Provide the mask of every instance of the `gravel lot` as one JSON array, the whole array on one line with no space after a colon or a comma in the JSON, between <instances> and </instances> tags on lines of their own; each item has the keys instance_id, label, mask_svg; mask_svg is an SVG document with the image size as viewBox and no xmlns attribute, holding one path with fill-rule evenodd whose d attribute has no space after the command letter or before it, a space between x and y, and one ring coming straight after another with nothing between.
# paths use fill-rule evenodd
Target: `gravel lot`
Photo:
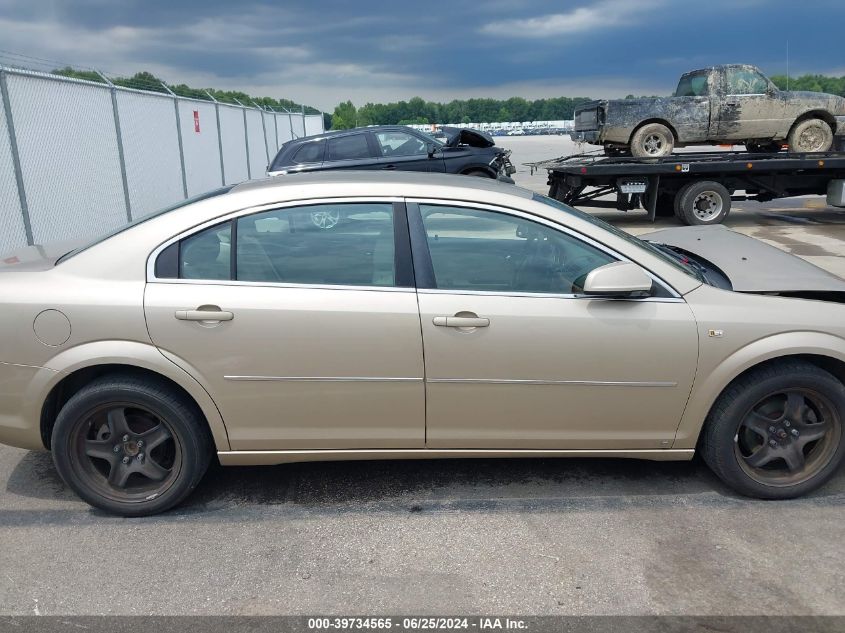
<instances>
[{"instance_id":1,"label":"gravel lot","mask_svg":"<svg viewBox=\"0 0 845 633\"><path fill-rule=\"evenodd\" d=\"M737 497L718 482L701 463L657 463L616 460L485 460L304 464L265 468L214 468L187 504L165 515L146 519L117 519L89 509L60 482L48 454L0 447L0 614L286 614L465 613L554 614L845 615L845 472L813 496L788 502L760 502ZM819 198L788 202L741 204L727 224L845 276L845 210L819 208ZM570 144L562 136L496 139L513 150L516 164L567 153ZM635 233L651 229L641 214L601 213L604 217ZM545 176L530 177L521 165L516 181L545 193Z\"/></svg>"}]
</instances>

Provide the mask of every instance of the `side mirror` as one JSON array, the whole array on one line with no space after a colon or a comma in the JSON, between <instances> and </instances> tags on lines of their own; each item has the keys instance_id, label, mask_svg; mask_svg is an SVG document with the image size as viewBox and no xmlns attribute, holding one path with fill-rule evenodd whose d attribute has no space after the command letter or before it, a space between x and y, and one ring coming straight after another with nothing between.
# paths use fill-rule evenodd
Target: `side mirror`
<instances>
[{"instance_id":1,"label":"side mirror","mask_svg":"<svg viewBox=\"0 0 845 633\"><path fill-rule=\"evenodd\" d=\"M436 146L431 143L427 143L426 146L427 153L429 158L433 157L436 151Z\"/></svg>"},{"instance_id":2,"label":"side mirror","mask_svg":"<svg viewBox=\"0 0 845 633\"><path fill-rule=\"evenodd\" d=\"M614 262L592 270L587 276L584 283L584 294L615 298L629 298L647 296L651 292L652 278L639 265L629 262Z\"/></svg>"}]
</instances>

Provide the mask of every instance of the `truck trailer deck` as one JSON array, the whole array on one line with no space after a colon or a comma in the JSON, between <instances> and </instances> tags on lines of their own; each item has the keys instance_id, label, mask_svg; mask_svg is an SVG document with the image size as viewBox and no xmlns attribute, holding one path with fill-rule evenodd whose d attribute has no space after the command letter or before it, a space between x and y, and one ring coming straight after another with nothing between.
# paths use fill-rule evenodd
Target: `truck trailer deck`
<instances>
[{"instance_id":1,"label":"truck trailer deck","mask_svg":"<svg viewBox=\"0 0 845 633\"><path fill-rule=\"evenodd\" d=\"M533 172L545 168L548 172L549 196L570 205L610 208L626 211L643 208L652 222L658 216L674 216L687 225L720 224L729 213L732 201L748 200L765 201L781 198L808 195L826 195L831 206L845 207L845 152L793 153L760 153L725 151L678 153L655 158L613 157L598 153L587 153L527 164ZM600 199L615 192L616 201Z\"/></svg>"}]
</instances>

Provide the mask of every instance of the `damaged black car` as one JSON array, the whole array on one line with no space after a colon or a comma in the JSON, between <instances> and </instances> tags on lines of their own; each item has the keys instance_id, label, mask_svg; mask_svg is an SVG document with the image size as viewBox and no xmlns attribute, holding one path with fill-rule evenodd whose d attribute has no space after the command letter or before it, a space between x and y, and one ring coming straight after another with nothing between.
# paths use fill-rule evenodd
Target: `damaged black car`
<instances>
[{"instance_id":1,"label":"damaged black car","mask_svg":"<svg viewBox=\"0 0 845 633\"><path fill-rule=\"evenodd\" d=\"M375 126L371 127L334 131L292 140L283 145L268 168L268 177L308 171L344 169L365 170L395 170L449 173L492 178L511 183L515 169L509 158L510 151L496 146L492 137L483 132L466 128L443 127L441 132L445 141L438 140L424 133L405 126Z\"/></svg>"}]
</instances>

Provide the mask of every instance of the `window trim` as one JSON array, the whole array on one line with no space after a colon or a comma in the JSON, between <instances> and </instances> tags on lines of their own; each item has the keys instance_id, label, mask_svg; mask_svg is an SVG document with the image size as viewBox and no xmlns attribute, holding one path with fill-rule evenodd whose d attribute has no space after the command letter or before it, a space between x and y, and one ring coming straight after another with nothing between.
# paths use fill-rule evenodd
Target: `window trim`
<instances>
[{"instance_id":1,"label":"window trim","mask_svg":"<svg viewBox=\"0 0 845 633\"><path fill-rule=\"evenodd\" d=\"M355 290L401 292L415 292L414 268L411 251L406 206L403 198L392 196L363 196L359 197L322 198L287 201L259 205L226 213L185 230L171 237L154 249L148 257L146 268L146 283L157 283L205 285L232 285L256 287L298 288L337 290ZM395 286L371 286L343 285L242 281L234 279L224 280L211 280L158 277L156 273L156 265L158 258L167 248L206 229L229 222L237 226L237 220L242 217L278 209L329 204L391 204L393 213ZM232 248L232 257L236 258L236 243Z\"/></svg>"},{"instance_id":2,"label":"window trim","mask_svg":"<svg viewBox=\"0 0 845 633\"><path fill-rule=\"evenodd\" d=\"M642 268L669 296L663 297L626 298L617 300L645 302L685 302L682 297L670 284L641 264L584 234L547 218L520 210L490 204L467 201L427 198L406 198L406 203L411 234L411 246L417 281L417 292L425 294L475 295L541 298L594 299L598 298L589 294L566 293L538 293L507 291L444 289L437 288L433 265L419 205L427 205L484 210L520 218L537 223L566 234L591 246L620 261L634 263Z\"/></svg>"}]
</instances>

